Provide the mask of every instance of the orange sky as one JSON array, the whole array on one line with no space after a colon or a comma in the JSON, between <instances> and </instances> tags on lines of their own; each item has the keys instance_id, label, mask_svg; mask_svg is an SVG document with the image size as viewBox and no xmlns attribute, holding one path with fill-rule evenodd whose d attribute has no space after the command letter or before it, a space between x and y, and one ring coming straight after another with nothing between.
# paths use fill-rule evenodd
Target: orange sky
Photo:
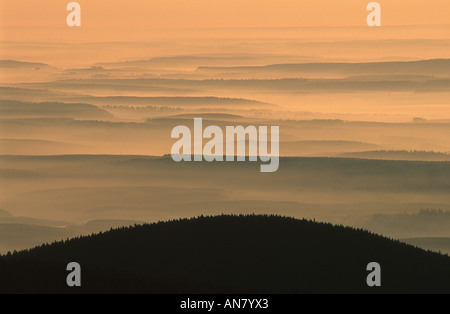
<instances>
[{"instance_id":1,"label":"orange sky","mask_svg":"<svg viewBox=\"0 0 450 314\"><path fill-rule=\"evenodd\" d=\"M34 42L38 41L55 42L131 41L139 41L147 38L167 38L168 35L160 30L170 30L175 37L185 38L186 33L179 33L179 30L244 27L248 28L267 27L281 27L356 26L366 27L367 5L371 0L194 0L79 0L82 11L82 28L71 28L66 25L67 12L66 7L70 0L0 0L0 40L7 41ZM449 24L450 0L378 0L382 7L382 26L411 25ZM449 38L440 33L424 31L424 38ZM221 36L210 32L208 36ZM241 31L234 33L238 37ZM341 31L343 37L346 31Z\"/></svg>"},{"instance_id":2,"label":"orange sky","mask_svg":"<svg viewBox=\"0 0 450 314\"><path fill-rule=\"evenodd\" d=\"M168 28L238 27L320 26L359 26L364 25L367 15L365 8L370 0L182 0L78 0L82 8L83 27L151 28L155 29ZM65 8L69 0L0 0L0 24L3 29L13 27L65 27L65 19L67 14ZM379 0L383 10L383 25L449 24L450 0Z\"/></svg>"},{"instance_id":3,"label":"orange sky","mask_svg":"<svg viewBox=\"0 0 450 314\"><path fill-rule=\"evenodd\" d=\"M132 50L128 45L126 51L108 51L108 57L136 58L144 56L173 54L172 49L176 49L176 53L197 53L208 51L202 46L196 47L199 38L219 39L226 38L240 40L251 38L291 38L316 41L362 39L427 39L450 40L449 26L450 0L378 0L382 7L382 28L369 28L366 24L367 11L366 7L370 0L157 0L79 0L82 10L82 27L68 27L66 23L67 12L66 7L70 0L0 0L0 40L4 42L0 49L0 58L31 60L42 60L53 63L58 61L88 62L106 58L103 50L96 51L102 55L95 55L90 46L82 51L77 45L63 51L53 49L38 52L28 45L26 50L21 45L13 46L8 41L28 44L38 42L63 43L100 42L151 42L160 41L169 45L154 45L140 49L135 45ZM441 57L447 51L442 50L424 55L413 56L419 58ZM321 28L277 29L277 27L319 27L325 25L329 28ZM180 39L190 41L188 47L183 51ZM398 25L437 25L445 26L398 27ZM244 51L248 52L250 48L244 45L240 52ZM347 26L357 26L352 28L339 28Z\"/></svg>"}]
</instances>

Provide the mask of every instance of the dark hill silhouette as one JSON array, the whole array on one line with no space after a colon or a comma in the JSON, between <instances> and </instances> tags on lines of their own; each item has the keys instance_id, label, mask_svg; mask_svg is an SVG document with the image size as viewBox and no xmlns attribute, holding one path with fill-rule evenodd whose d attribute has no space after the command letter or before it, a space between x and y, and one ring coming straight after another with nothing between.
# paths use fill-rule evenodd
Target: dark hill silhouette
<instances>
[{"instance_id":1,"label":"dark hill silhouette","mask_svg":"<svg viewBox=\"0 0 450 314\"><path fill-rule=\"evenodd\" d=\"M0 258L0 292L90 292L219 293L320 293L343 292L369 293L392 292L396 293L439 292L450 292L450 257L428 252L360 230L303 220L273 216L218 216L168 222L119 229L88 237L78 238L17 253ZM65 288L66 264L76 261L82 265L82 288ZM380 263L382 268L382 288L368 288L366 284L367 264L374 261Z\"/></svg>"}]
</instances>

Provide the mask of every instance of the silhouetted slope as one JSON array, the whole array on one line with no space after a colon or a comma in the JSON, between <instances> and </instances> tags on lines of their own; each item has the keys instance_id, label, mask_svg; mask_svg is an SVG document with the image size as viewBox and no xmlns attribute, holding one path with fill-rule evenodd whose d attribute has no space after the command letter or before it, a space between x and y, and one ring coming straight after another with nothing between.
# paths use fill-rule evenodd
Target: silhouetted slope
<instances>
[{"instance_id":1,"label":"silhouetted slope","mask_svg":"<svg viewBox=\"0 0 450 314\"><path fill-rule=\"evenodd\" d=\"M270 216L219 216L146 225L114 230L101 234L54 244L0 258L0 292L20 291L55 292L185 292L189 293L218 292L232 293L237 292L303 293L326 292L450 292L450 258L422 250L359 230L302 220ZM66 275L65 266L74 260L82 265L82 288L65 288ZM367 264L374 261L380 263L382 268L382 288L368 288L366 284Z\"/></svg>"}]
</instances>

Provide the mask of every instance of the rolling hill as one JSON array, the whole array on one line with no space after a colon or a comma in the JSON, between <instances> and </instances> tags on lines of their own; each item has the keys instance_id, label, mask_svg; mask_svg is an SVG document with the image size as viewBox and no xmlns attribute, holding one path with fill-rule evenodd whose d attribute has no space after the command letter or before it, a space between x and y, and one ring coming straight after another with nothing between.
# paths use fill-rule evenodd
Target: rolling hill
<instances>
[{"instance_id":1,"label":"rolling hill","mask_svg":"<svg viewBox=\"0 0 450 314\"><path fill-rule=\"evenodd\" d=\"M16 117L25 118L54 117L88 119L108 119L113 118L113 115L108 112L93 105L80 103L76 104L72 103L71 104L55 102L42 102L38 103L32 102L23 102L11 100L0 100L0 117L5 118L12 118Z\"/></svg>"},{"instance_id":2,"label":"rolling hill","mask_svg":"<svg viewBox=\"0 0 450 314\"><path fill-rule=\"evenodd\" d=\"M6 218L11 216L12 215L8 212L0 208L0 218Z\"/></svg>"},{"instance_id":3,"label":"rolling hill","mask_svg":"<svg viewBox=\"0 0 450 314\"><path fill-rule=\"evenodd\" d=\"M0 68L32 68L49 67L49 65L47 64L35 62L25 62L13 60L0 60Z\"/></svg>"},{"instance_id":4,"label":"rolling hill","mask_svg":"<svg viewBox=\"0 0 450 314\"><path fill-rule=\"evenodd\" d=\"M320 73L323 75L342 75L340 76L365 74L378 75L403 75L407 74L412 75L439 75L448 76L450 67L450 59L437 59L435 60L423 60L404 62L381 62L359 63L311 63L289 64L274 64L263 66L231 67L199 67L197 71L232 71L230 72L243 71L250 72L256 74L262 72L280 72L286 75L291 73L305 75L312 73Z\"/></svg>"},{"instance_id":5,"label":"rolling hill","mask_svg":"<svg viewBox=\"0 0 450 314\"><path fill-rule=\"evenodd\" d=\"M0 293L27 292L102 293L106 292L183 293L358 293L450 293L450 257L429 252L360 230L303 220L273 216L252 216L227 216L203 217L122 228L99 234L47 245L0 258ZM67 264L74 261L80 263L82 270L82 288L69 288L65 286L67 273L65 269ZM382 270L382 288L368 288L366 284L367 264L374 261L380 263Z\"/></svg>"}]
</instances>

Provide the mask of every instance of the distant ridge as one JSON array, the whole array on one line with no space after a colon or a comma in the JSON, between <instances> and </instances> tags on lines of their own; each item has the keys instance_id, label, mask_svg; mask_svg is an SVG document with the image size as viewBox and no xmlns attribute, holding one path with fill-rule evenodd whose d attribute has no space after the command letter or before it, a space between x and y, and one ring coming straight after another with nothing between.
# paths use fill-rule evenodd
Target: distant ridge
<instances>
[{"instance_id":1,"label":"distant ridge","mask_svg":"<svg viewBox=\"0 0 450 314\"><path fill-rule=\"evenodd\" d=\"M74 118L90 118L94 119L109 118L113 118L113 115L107 111L92 105L83 103L72 103L50 102L26 102L11 100L0 100L0 117L18 117L22 118L31 117L51 117Z\"/></svg>"},{"instance_id":2,"label":"distant ridge","mask_svg":"<svg viewBox=\"0 0 450 314\"><path fill-rule=\"evenodd\" d=\"M276 105L249 99L237 98L213 97L184 97L180 96L170 97L169 96L163 97L149 97L127 96L112 96L96 97L82 96L77 98L73 96L73 100L80 101L85 101L91 103L102 105L122 105L131 103L136 106L174 106L178 107L203 106L247 106L267 108L276 107Z\"/></svg>"},{"instance_id":3,"label":"distant ridge","mask_svg":"<svg viewBox=\"0 0 450 314\"><path fill-rule=\"evenodd\" d=\"M40 67L49 67L49 65L43 63L31 62L25 62L13 60L0 60L0 68L22 68L33 67L31 68Z\"/></svg>"},{"instance_id":4,"label":"distant ridge","mask_svg":"<svg viewBox=\"0 0 450 314\"><path fill-rule=\"evenodd\" d=\"M7 218L11 217L11 214L5 210L1 209L0 210L0 218Z\"/></svg>"},{"instance_id":5,"label":"distant ridge","mask_svg":"<svg viewBox=\"0 0 450 314\"><path fill-rule=\"evenodd\" d=\"M348 158L355 158L387 160L394 160L417 161L450 161L450 154L446 153L427 151L414 151L398 150L400 151L392 150L377 150L373 151L354 152L344 153L338 156Z\"/></svg>"},{"instance_id":6,"label":"distant ridge","mask_svg":"<svg viewBox=\"0 0 450 314\"><path fill-rule=\"evenodd\" d=\"M222 70L233 71L244 70L250 72L291 72L312 73L317 72L321 73L353 75L370 74L374 75L393 74L416 74L441 75L450 75L450 59L434 59L430 60L406 61L371 62L355 63L302 63L280 64L274 64L263 66L220 67L199 67L197 71L206 72Z\"/></svg>"}]
</instances>

